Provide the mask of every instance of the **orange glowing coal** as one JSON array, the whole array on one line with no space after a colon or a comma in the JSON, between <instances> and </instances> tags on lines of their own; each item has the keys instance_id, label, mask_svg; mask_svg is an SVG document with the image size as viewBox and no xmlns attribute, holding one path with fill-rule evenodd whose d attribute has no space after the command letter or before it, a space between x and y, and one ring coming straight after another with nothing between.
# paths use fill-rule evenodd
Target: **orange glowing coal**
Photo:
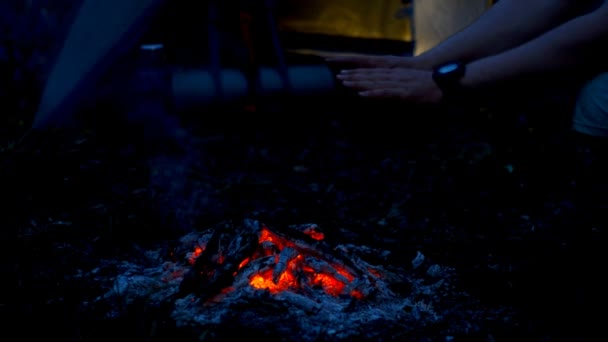
<instances>
[{"instance_id":1,"label":"orange glowing coal","mask_svg":"<svg viewBox=\"0 0 608 342\"><path fill-rule=\"evenodd\" d=\"M248 277L250 286L256 289L265 290L273 294L285 291L301 291L322 290L327 294L333 296L349 295L360 300L364 296L359 290L348 287L356 278L349 268L338 262L325 260L321 254L308 246L302 247L302 245L274 232L263 226L258 235L258 247L252 255L242 260L233 276L236 276L238 272L245 270L247 265L258 259L263 258L271 261L271 266L265 266L254 270ZM324 234L313 227L309 229L303 229L303 233L318 241L324 238ZM191 264L204 251L204 247L198 247L190 255L189 260Z\"/></svg>"},{"instance_id":2,"label":"orange glowing coal","mask_svg":"<svg viewBox=\"0 0 608 342\"><path fill-rule=\"evenodd\" d=\"M306 259L303 254L299 254L295 257L290 259L285 270L277 276L275 270L271 269L259 272L250 278L250 285L255 288L268 290L272 293L288 290L294 290L300 288L303 281L313 287L320 287L327 293L334 296L342 294L347 282L353 281L354 277L340 265L331 265L337 271L336 275L325 274L306 264ZM270 242L282 252L286 247L293 248L295 247L294 243L289 240L279 236L266 228L262 228L260 236L259 243ZM324 238L323 234L312 229L303 231L315 240ZM275 263L279 262L277 254L275 257ZM342 279L337 279L341 276Z\"/></svg>"},{"instance_id":3,"label":"orange glowing coal","mask_svg":"<svg viewBox=\"0 0 608 342\"><path fill-rule=\"evenodd\" d=\"M302 232L308 235L315 240L320 241L324 239L325 237L323 233L324 232L319 231L316 226L312 225L307 227Z\"/></svg>"},{"instance_id":4,"label":"orange glowing coal","mask_svg":"<svg viewBox=\"0 0 608 342\"><path fill-rule=\"evenodd\" d=\"M191 265L194 264L195 260L201 255L204 250L204 248L200 246L197 246L192 253L188 256L188 260Z\"/></svg>"}]
</instances>

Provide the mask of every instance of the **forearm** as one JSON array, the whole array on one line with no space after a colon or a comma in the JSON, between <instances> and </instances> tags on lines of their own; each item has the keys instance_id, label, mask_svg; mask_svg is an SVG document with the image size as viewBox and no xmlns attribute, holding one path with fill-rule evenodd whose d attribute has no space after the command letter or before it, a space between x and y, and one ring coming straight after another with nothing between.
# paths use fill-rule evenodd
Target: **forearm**
<instances>
[{"instance_id":1,"label":"forearm","mask_svg":"<svg viewBox=\"0 0 608 342\"><path fill-rule=\"evenodd\" d=\"M608 25L604 25L608 19L608 5L604 5L599 9L591 13L575 18L532 40L508 51L471 62L468 66L466 75L462 80L463 85L470 88L478 88L514 79L519 77L532 76L542 73L547 73L558 70L588 69L594 67L607 67L598 64L606 62L606 54L604 47L608 42Z\"/></svg>"},{"instance_id":2,"label":"forearm","mask_svg":"<svg viewBox=\"0 0 608 342\"><path fill-rule=\"evenodd\" d=\"M443 63L456 60L469 61L495 54L518 45L529 40L569 19L576 14L582 1L556 0L501 0L489 9L475 22L418 57L422 67L430 68Z\"/></svg>"}]
</instances>

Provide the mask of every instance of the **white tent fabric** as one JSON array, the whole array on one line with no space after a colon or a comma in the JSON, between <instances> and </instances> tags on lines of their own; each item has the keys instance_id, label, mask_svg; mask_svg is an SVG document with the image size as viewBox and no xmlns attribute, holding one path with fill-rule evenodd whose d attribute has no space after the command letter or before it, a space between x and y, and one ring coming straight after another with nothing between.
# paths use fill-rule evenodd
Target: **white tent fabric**
<instances>
[{"instance_id":1,"label":"white tent fabric","mask_svg":"<svg viewBox=\"0 0 608 342\"><path fill-rule=\"evenodd\" d=\"M95 80L121 51L128 47L130 43L124 42L135 40L149 18L164 0L84 0L67 36L53 68L46 83L33 124L33 128L44 128L58 123L65 124L74 102L67 99L76 98L76 93L84 93Z\"/></svg>"},{"instance_id":2,"label":"white tent fabric","mask_svg":"<svg viewBox=\"0 0 608 342\"><path fill-rule=\"evenodd\" d=\"M478 18L489 6L489 0L414 0L413 7L414 14L413 18L415 47L414 54L417 55L431 48L451 35L461 30Z\"/></svg>"}]
</instances>

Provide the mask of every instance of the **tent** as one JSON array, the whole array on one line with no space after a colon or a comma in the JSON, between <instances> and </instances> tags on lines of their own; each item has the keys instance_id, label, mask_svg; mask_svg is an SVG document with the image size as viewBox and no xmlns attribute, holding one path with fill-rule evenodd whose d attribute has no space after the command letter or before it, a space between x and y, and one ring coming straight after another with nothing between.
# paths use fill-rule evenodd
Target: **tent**
<instances>
[{"instance_id":1,"label":"tent","mask_svg":"<svg viewBox=\"0 0 608 342\"><path fill-rule=\"evenodd\" d=\"M33 128L43 128L68 121L66 117L73 109L78 98L91 89L95 81L113 61L133 45L144 31L146 26L158 10L164 0L84 0L66 37L59 54L47 80L33 124Z\"/></svg>"},{"instance_id":2,"label":"tent","mask_svg":"<svg viewBox=\"0 0 608 342\"><path fill-rule=\"evenodd\" d=\"M415 49L414 54L418 55L426 51L451 35L459 31L471 23L476 19L491 5L492 1L484 0L414 0L414 14L413 18L414 30Z\"/></svg>"},{"instance_id":3,"label":"tent","mask_svg":"<svg viewBox=\"0 0 608 342\"><path fill-rule=\"evenodd\" d=\"M33 124L33 128L44 128L55 125L63 125L70 121L69 117L82 97L93 90L94 84L116 59L136 45L166 0L83 0L47 80ZM398 10L405 2L394 0L381 0L375 1L359 0L276 0L277 5L293 9L279 24L285 29L374 38L414 40L417 53L425 50L472 21L488 7L488 0L413 0L414 24L413 37L410 27L410 18L399 18ZM182 74L173 78L182 82L173 88L181 90L187 103L206 97L214 97L208 90L213 88L213 79L208 72ZM315 87L330 88L333 78L324 68L287 70L300 83L306 93ZM232 84L230 89L245 93L247 85L246 76L229 70L222 77ZM280 89L280 76L270 69L266 74L270 89ZM311 78L320 79L320 84Z\"/></svg>"}]
</instances>

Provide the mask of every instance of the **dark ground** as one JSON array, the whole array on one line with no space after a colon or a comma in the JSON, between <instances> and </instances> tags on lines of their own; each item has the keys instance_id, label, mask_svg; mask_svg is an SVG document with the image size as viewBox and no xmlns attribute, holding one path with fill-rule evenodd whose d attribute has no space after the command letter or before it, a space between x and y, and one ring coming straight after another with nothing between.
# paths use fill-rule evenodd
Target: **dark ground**
<instances>
[{"instance_id":1,"label":"dark ground","mask_svg":"<svg viewBox=\"0 0 608 342\"><path fill-rule=\"evenodd\" d=\"M489 341L512 340L559 341L569 334L583 335L575 320L582 314L572 306L580 281L573 269L583 267L568 253L570 232L580 225L573 186L575 166L564 160L570 145L565 137L567 119L550 127L542 124L547 117L567 117L570 108L553 104L511 103L487 109L477 107L443 113L411 108L383 107L338 96L326 102L282 106L280 111L249 113L226 109L206 112L185 121L192 128L193 140L186 154L146 161L140 141L118 122L107 119L80 129L30 133L22 139L34 111L44 70L42 43L50 39L42 35L16 41L15 30L0 49L2 76L2 141L0 147L2 210L1 220L3 289L0 301L3 322L26 324L19 334L67 340L96 340L120 330L129 337L143 336L132 323L145 321L146 313L116 325L90 320L82 305L98 295L100 290L72 275L95 268L99 258L126 256L137 246L146 246L182 235L186 231L254 217L272 226L311 222L321 225L331 242L364 244L392 251L391 264L408 264L419 250L435 262L456 268L461 286L484 305L514 307L518 320L491 325L467 339ZM426 337L430 340L444 339L441 330Z\"/></svg>"}]
</instances>

